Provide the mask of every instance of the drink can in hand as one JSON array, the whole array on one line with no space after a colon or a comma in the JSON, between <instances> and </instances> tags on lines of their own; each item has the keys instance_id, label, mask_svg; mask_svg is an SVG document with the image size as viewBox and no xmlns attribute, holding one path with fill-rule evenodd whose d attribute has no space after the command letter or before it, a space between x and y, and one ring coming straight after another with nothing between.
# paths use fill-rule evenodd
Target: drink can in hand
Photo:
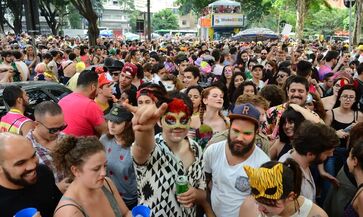
<instances>
[{"instance_id":1,"label":"drink can in hand","mask_svg":"<svg viewBox=\"0 0 363 217\"><path fill-rule=\"evenodd\" d=\"M181 176L178 176L176 180L176 193L177 195L187 192L189 188L189 185L187 176L183 176L185 175Z\"/></svg>"}]
</instances>

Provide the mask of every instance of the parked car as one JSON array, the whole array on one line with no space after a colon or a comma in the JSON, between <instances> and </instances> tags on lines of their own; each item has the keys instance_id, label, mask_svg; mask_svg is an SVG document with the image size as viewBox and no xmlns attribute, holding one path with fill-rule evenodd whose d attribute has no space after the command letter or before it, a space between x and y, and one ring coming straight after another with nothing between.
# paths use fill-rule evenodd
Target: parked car
<instances>
[{"instance_id":1,"label":"parked car","mask_svg":"<svg viewBox=\"0 0 363 217\"><path fill-rule=\"evenodd\" d=\"M52 101L57 102L63 97L67 95L72 92L71 90L64 85L59 83L43 81L23 81L25 82L20 82L6 83L0 84L0 117L4 116L9 110L9 106L5 102L3 99L3 91L5 87L11 85L15 85L19 86L24 90L25 90L29 97L29 105L25 112L26 116L34 120L34 107L38 104L43 101Z\"/></svg>"}]
</instances>

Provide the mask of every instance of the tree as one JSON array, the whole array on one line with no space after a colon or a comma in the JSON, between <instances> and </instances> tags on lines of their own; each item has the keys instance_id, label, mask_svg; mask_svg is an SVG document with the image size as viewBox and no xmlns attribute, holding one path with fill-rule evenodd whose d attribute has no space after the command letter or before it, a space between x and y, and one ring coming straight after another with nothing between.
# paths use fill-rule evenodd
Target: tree
<instances>
[{"instance_id":1,"label":"tree","mask_svg":"<svg viewBox=\"0 0 363 217\"><path fill-rule=\"evenodd\" d=\"M77 9L75 8L73 4L69 4L68 6L67 4L67 10L69 14L67 15L71 30L72 29L81 29L82 27L82 17L79 13Z\"/></svg>"},{"instance_id":2,"label":"tree","mask_svg":"<svg viewBox=\"0 0 363 217\"><path fill-rule=\"evenodd\" d=\"M13 21L12 23L8 20L6 18L2 17L3 22L7 24L16 34L20 34L22 31L22 24L21 22L23 14L23 1L21 0L4 0L3 4L4 8L8 8L7 13L8 11L11 15L13 19ZM6 11L5 9L4 13Z\"/></svg>"},{"instance_id":3,"label":"tree","mask_svg":"<svg viewBox=\"0 0 363 217\"><path fill-rule=\"evenodd\" d=\"M152 19L152 26L154 30L165 29L178 29L179 27L177 17L172 11L171 9L164 9L157 13L155 13Z\"/></svg>"},{"instance_id":4,"label":"tree","mask_svg":"<svg viewBox=\"0 0 363 217\"><path fill-rule=\"evenodd\" d=\"M180 8L179 9L182 15L188 14L191 11L198 15L201 15L202 10L206 7L211 3L215 1L216 0L179 0L175 1L180 5Z\"/></svg>"},{"instance_id":5,"label":"tree","mask_svg":"<svg viewBox=\"0 0 363 217\"><path fill-rule=\"evenodd\" d=\"M241 1L241 10L246 17L248 22L247 25L250 26L260 23L262 19L266 18L264 17L270 14L272 3L270 0L269 1L263 0L251 0L247 1L239 0L240 3Z\"/></svg>"},{"instance_id":6,"label":"tree","mask_svg":"<svg viewBox=\"0 0 363 217\"><path fill-rule=\"evenodd\" d=\"M79 12L88 22L88 34L89 44L92 46L96 45L96 40L99 35L100 32L97 24L98 18L98 16L95 11L94 8L98 7L102 8L102 2L99 0L70 0L70 1Z\"/></svg>"},{"instance_id":7,"label":"tree","mask_svg":"<svg viewBox=\"0 0 363 217\"><path fill-rule=\"evenodd\" d=\"M59 29L63 23L63 17L69 14L66 10L66 5L70 2L66 0L39 0L39 7L41 11L41 15L44 16L45 19L48 25L51 30L53 35L57 35L59 30ZM58 21L57 19L57 15L59 19Z\"/></svg>"},{"instance_id":8,"label":"tree","mask_svg":"<svg viewBox=\"0 0 363 217\"><path fill-rule=\"evenodd\" d=\"M355 45L359 44L360 40L360 37L362 28L363 6L363 0L357 0L355 5L356 10L355 11L355 21L353 33L353 44Z\"/></svg>"}]
</instances>

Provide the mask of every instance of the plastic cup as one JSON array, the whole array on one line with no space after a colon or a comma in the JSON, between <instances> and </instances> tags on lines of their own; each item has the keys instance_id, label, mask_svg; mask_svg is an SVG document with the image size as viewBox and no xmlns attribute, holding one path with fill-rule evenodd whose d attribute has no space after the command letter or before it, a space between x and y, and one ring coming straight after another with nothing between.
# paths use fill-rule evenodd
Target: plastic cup
<instances>
[{"instance_id":1,"label":"plastic cup","mask_svg":"<svg viewBox=\"0 0 363 217\"><path fill-rule=\"evenodd\" d=\"M37 213L37 209L35 208L26 208L24 209L23 209L19 211L15 214L15 217L32 217Z\"/></svg>"},{"instance_id":2,"label":"plastic cup","mask_svg":"<svg viewBox=\"0 0 363 217\"><path fill-rule=\"evenodd\" d=\"M135 217L150 217L150 212L151 212L150 208L144 205L137 205L139 206L135 206L132 210L132 216Z\"/></svg>"}]
</instances>

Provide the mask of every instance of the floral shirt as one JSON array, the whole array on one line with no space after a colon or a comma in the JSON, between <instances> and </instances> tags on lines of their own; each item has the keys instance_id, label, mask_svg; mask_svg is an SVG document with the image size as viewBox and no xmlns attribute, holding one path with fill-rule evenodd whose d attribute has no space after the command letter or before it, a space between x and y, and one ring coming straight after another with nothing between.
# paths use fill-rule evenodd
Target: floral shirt
<instances>
[{"instance_id":1,"label":"floral shirt","mask_svg":"<svg viewBox=\"0 0 363 217\"><path fill-rule=\"evenodd\" d=\"M176 199L176 178L181 175L187 176L190 185L197 189L206 190L205 177L203 171L203 162L202 158L203 154L201 149L195 141L188 139L190 147L194 154L195 160L189 168L184 168L183 162L172 152L165 142L161 133L155 136L155 147L146 163L142 165L138 165L134 160L136 175L139 203L146 205L151 208L152 216L155 217L196 217L196 207L188 208L183 207Z\"/></svg>"}]
</instances>

